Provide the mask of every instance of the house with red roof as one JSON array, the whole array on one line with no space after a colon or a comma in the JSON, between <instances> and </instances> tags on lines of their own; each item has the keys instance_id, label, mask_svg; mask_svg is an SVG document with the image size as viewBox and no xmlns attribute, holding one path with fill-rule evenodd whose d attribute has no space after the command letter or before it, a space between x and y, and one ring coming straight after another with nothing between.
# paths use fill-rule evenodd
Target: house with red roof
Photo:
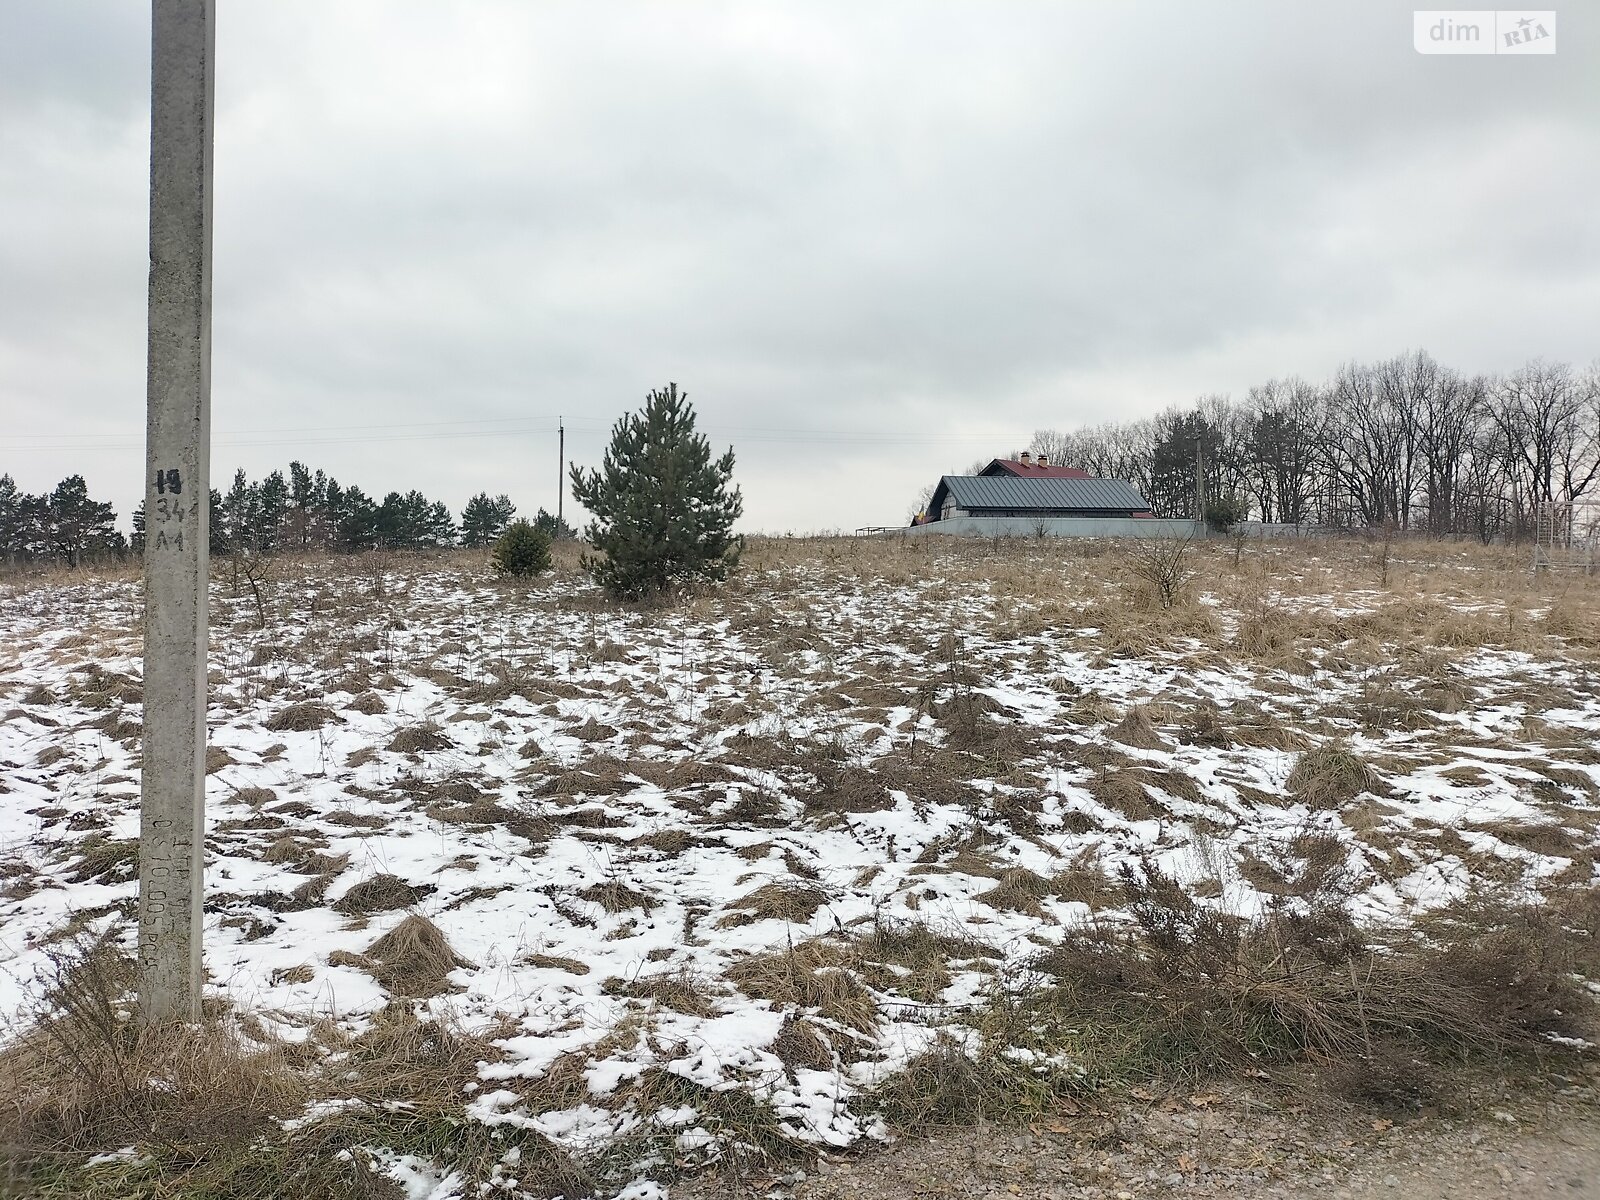
<instances>
[{"instance_id":1,"label":"house with red roof","mask_svg":"<svg viewBox=\"0 0 1600 1200\"><path fill-rule=\"evenodd\" d=\"M1078 468L1052 464L1046 454L1040 454L1036 458L1024 450L1016 459L995 459L979 472L979 477L1009 476L1027 478L1082 479L1092 478L1088 472Z\"/></svg>"},{"instance_id":2,"label":"house with red roof","mask_svg":"<svg viewBox=\"0 0 1600 1200\"><path fill-rule=\"evenodd\" d=\"M1052 464L1047 456L1035 457L1025 451L1013 459L994 459L976 475L941 477L925 510L913 519L912 525L926 525L961 517L1042 519L1061 518L1148 518L1152 516L1148 503L1134 486L1125 481L1099 478L1082 469Z\"/></svg>"}]
</instances>

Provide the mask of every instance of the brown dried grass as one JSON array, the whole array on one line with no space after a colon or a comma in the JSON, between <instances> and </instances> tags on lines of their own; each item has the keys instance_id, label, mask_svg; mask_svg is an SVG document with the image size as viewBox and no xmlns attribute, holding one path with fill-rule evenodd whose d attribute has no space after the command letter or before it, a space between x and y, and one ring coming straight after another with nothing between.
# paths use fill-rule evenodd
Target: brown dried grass
<instances>
[{"instance_id":1,"label":"brown dried grass","mask_svg":"<svg viewBox=\"0 0 1600 1200\"><path fill-rule=\"evenodd\" d=\"M879 1019L876 1000L849 967L858 960L851 947L828 939L811 939L783 951L741 958L729 967L725 977L748 996L816 1014L866 1034L876 1031Z\"/></svg>"},{"instance_id":2,"label":"brown dried grass","mask_svg":"<svg viewBox=\"0 0 1600 1200\"><path fill-rule=\"evenodd\" d=\"M450 990L449 974L459 968L471 968L473 964L456 954L437 925L421 915L411 914L369 946L365 956L374 964L372 974L393 996L425 998Z\"/></svg>"},{"instance_id":3,"label":"brown dried grass","mask_svg":"<svg viewBox=\"0 0 1600 1200\"><path fill-rule=\"evenodd\" d=\"M1376 777L1372 770L1342 742L1330 741L1314 749L1306 751L1299 757L1287 780L1287 786L1291 796L1315 810L1338 809L1375 785Z\"/></svg>"},{"instance_id":4,"label":"brown dried grass","mask_svg":"<svg viewBox=\"0 0 1600 1200\"><path fill-rule=\"evenodd\" d=\"M316 730L330 724L341 724L345 722L327 704L315 701L308 701L288 705L265 722L265 728L272 731L307 732Z\"/></svg>"},{"instance_id":5,"label":"brown dried grass","mask_svg":"<svg viewBox=\"0 0 1600 1200\"><path fill-rule=\"evenodd\" d=\"M348 914L364 914L390 911L407 907L418 902L437 889L433 884L412 885L392 874L381 873L354 884L333 906L336 911Z\"/></svg>"}]
</instances>

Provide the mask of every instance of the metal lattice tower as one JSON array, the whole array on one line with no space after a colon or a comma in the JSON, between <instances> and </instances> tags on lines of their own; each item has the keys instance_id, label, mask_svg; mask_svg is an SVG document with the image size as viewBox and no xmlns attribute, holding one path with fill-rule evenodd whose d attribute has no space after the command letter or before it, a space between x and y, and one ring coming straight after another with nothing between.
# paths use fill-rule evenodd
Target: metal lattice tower
<instances>
[{"instance_id":1,"label":"metal lattice tower","mask_svg":"<svg viewBox=\"0 0 1600 1200\"><path fill-rule=\"evenodd\" d=\"M1600 500L1542 501L1536 510L1533 570L1536 575L1544 570L1592 575L1600 565Z\"/></svg>"}]
</instances>

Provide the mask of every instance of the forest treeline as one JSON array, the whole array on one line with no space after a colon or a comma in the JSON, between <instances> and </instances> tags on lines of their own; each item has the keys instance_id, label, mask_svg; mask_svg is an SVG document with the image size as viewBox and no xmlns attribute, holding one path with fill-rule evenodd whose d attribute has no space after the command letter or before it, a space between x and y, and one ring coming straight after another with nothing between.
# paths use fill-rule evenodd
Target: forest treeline
<instances>
[{"instance_id":1,"label":"forest treeline","mask_svg":"<svg viewBox=\"0 0 1600 1200\"><path fill-rule=\"evenodd\" d=\"M1600 489L1600 364L1580 371L1565 363L1535 360L1506 375L1465 375L1419 350L1375 363L1349 362L1330 380L1316 384L1291 376L1252 387L1242 401L1212 394L1144 420L1112 422L1068 433L1047 429L1036 432L1029 449L1100 476L1126 479L1138 486L1158 515L1180 517L1194 514L1197 437L1208 506L1223 518L1342 527L1385 527L1483 539L1516 538L1531 530L1541 502L1578 500Z\"/></svg>"},{"instance_id":2,"label":"forest treeline","mask_svg":"<svg viewBox=\"0 0 1600 1200\"><path fill-rule=\"evenodd\" d=\"M324 472L293 461L286 472L275 470L253 483L242 469L236 471L226 493L211 489L210 540L212 555L281 553L287 551L351 552L376 548L420 549L453 546L487 546L503 531L517 509L507 496L481 493L469 500L458 518L444 502L429 499L421 491L391 491L380 499L355 486L343 486ZM132 514L132 537L122 534L111 504L93 500L81 475L70 476L49 493L31 495L21 491L10 474L0 475L0 562L79 562L142 553L144 534L143 504ZM576 536L571 527L541 508L533 524L555 538Z\"/></svg>"}]
</instances>

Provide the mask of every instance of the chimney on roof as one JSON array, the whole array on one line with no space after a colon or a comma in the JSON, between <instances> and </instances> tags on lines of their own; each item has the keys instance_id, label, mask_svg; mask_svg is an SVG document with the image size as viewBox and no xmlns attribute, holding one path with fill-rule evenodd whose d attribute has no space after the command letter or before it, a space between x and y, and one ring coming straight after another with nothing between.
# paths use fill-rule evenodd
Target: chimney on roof
<instances>
[{"instance_id":1,"label":"chimney on roof","mask_svg":"<svg viewBox=\"0 0 1600 1200\"><path fill-rule=\"evenodd\" d=\"M1041 468L1045 468L1049 466L1049 454L1041 452L1038 456L1037 465Z\"/></svg>"},{"instance_id":2,"label":"chimney on roof","mask_svg":"<svg viewBox=\"0 0 1600 1200\"><path fill-rule=\"evenodd\" d=\"M1027 451L1022 451L1018 457L1019 464L1024 467L1028 467L1032 465L1032 455Z\"/></svg>"}]
</instances>

